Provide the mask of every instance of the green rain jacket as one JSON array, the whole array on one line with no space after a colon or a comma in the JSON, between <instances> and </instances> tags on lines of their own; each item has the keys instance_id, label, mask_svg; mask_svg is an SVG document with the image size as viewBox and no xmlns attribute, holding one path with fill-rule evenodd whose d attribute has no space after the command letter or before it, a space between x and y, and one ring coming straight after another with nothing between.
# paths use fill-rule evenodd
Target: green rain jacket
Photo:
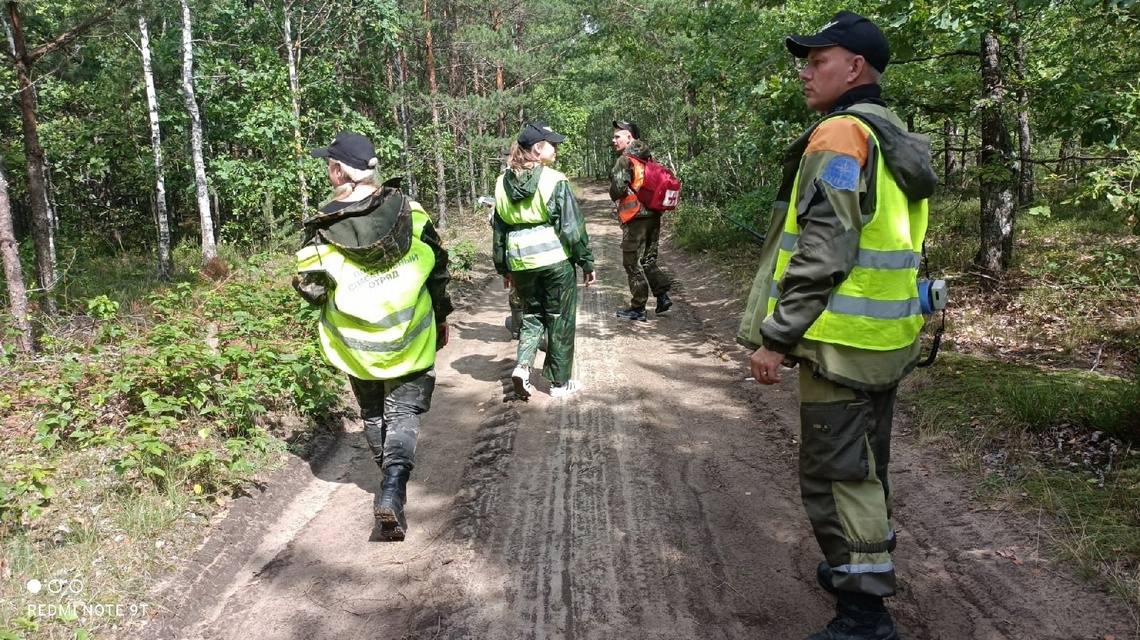
<instances>
[{"instance_id":1,"label":"green rain jacket","mask_svg":"<svg viewBox=\"0 0 1140 640\"><path fill-rule=\"evenodd\" d=\"M545 205L550 222L566 250L570 263L579 267L586 273L594 272L594 258L589 246L589 239L585 222L568 180L561 180L555 188L552 195ZM509 199L515 203L531 197L537 192L540 174L546 167L539 165L532 169L518 173L509 169L503 174L503 186ZM492 257L497 272L501 275L510 275L510 268L507 256L507 237L512 227L497 214L492 217L493 240L492 245Z\"/></svg>"}]
</instances>

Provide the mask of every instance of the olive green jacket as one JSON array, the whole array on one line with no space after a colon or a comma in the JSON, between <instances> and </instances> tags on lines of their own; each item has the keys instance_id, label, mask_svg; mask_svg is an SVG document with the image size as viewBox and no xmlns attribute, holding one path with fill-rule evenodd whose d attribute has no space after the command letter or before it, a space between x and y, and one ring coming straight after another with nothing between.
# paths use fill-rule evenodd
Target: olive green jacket
<instances>
[{"instance_id":1,"label":"olive green jacket","mask_svg":"<svg viewBox=\"0 0 1140 640\"><path fill-rule=\"evenodd\" d=\"M932 195L937 179L932 168L928 141L926 137L908 133L904 124L888 108L874 104L858 103L829 114L795 141L786 152L782 178L765 242L760 253L760 264L737 337L738 343L754 349L762 345L838 383L867 390L881 390L895 385L915 366L920 355L920 342L894 351L872 351L802 338L826 307L832 292L853 270L858 254L860 228L875 215L874 188L878 154L882 155L897 184L910 199L921 200ZM826 151L803 154L820 123L837 115L855 115L871 127L878 143L871 145L855 191L837 189L819 177L837 153ZM767 315L767 306L788 210L794 211L802 234L782 280L780 299L771 317ZM790 193L798 174L798 193Z\"/></svg>"}]
</instances>

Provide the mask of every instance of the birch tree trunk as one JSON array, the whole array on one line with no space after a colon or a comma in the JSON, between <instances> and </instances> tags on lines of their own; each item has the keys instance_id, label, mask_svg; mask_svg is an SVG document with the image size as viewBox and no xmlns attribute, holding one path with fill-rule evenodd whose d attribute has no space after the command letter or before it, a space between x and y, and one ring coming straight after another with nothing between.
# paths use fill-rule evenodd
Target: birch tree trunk
<instances>
[{"instance_id":1,"label":"birch tree trunk","mask_svg":"<svg viewBox=\"0 0 1140 640\"><path fill-rule=\"evenodd\" d=\"M434 152L436 168L437 188L436 200L437 216L436 226L442 229L447 227L447 203L446 170L442 146L440 142L440 119L437 81L434 56L430 8L427 0L423 0L423 13L425 25L425 38L426 60L433 127L434 133Z\"/></svg>"},{"instance_id":2,"label":"birch tree trunk","mask_svg":"<svg viewBox=\"0 0 1140 640\"><path fill-rule=\"evenodd\" d=\"M15 339L17 347L25 355L33 352L34 344L30 318L27 294L24 282L11 211L7 178L0 166L0 259L2 259L10 309L16 331Z\"/></svg>"},{"instance_id":3,"label":"birch tree trunk","mask_svg":"<svg viewBox=\"0 0 1140 640\"><path fill-rule=\"evenodd\" d=\"M1012 162L1012 143L1003 118L1004 90L1000 61L1000 42L992 30L983 35L981 68L983 83L984 106L982 110L980 199L981 215L981 241L976 263L983 272L992 278L985 283L993 288L1012 260L1016 170Z\"/></svg>"},{"instance_id":4,"label":"birch tree trunk","mask_svg":"<svg viewBox=\"0 0 1140 640\"><path fill-rule=\"evenodd\" d=\"M1034 174L1031 161L1032 141L1030 122L1030 110L1028 92L1025 85L1027 81L1026 56L1026 47L1023 39L1019 34L1014 36L1013 40L1018 82L1016 90L1017 110L1017 122L1019 153L1019 178L1018 201L1020 205L1026 206L1032 203L1034 196Z\"/></svg>"},{"instance_id":5,"label":"birch tree trunk","mask_svg":"<svg viewBox=\"0 0 1140 640\"><path fill-rule=\"evenodd\" d=\"M140 44L148 105L148 110L155 169L155 212L157 231L158 272L160 279L165 281L170 279L172 273L171 254L171 238L165 193L164 166L156 91L152 71L148 26L144 16L139 16L139 26L141 39Z\"/></svg>"},{"instance_id":6,"label":"birch tree trunk","mask_svg":"<svg viewBox=\"0 0 1140 640\"><path fill-rule=\"evenodd\" d=\"M185 104L190 118L192 156L195 178L197 203L200 217L202 252L201 264L203 267L217 256L217 251L203 155L203 136L200 113L196 101L193 83L193 60L191 15L189 0L181 0L182 14L182 34L183 64L182 73Z\"/></svg>"},{"instance_id":7,"label":"birch tree trunk","mask_svg":"<svg viewBox=\"0 0 1140 640\"><path fill-rule=\"evenodd\" d=\"M296 155L298 180L301 200L301 215L304 219L308 214L309 209L306 178L304 172L304 153L300 126L301 104L298 70L301 52L300 47L300 36L297 43L293 43L290 5L285 5L284 10L284 36L290 86L294 135L294 150Z\"/></svg>"}]
</instances>

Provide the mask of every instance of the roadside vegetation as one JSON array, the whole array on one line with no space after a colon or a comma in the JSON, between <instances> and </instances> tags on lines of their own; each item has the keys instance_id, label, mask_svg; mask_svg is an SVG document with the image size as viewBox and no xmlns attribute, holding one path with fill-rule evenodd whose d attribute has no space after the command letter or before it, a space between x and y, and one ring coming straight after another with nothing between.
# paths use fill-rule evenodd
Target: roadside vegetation
<instances>
[{"instance_id":1,"label":"roadside vegetation","mask_svg":"<svg viewBox=\"0 0 1140 640\"><path fill-rule=\"evenodd\" d=\"M291 455L307 456L328 440L344 416L341 401L343 376L323 361L314 334L318 313L304 305L289 284L293 266L289 249L283 246L261 253L228 252L212 278L197 273L196 258L189 250L176 252L175 281L165 284L154 278L150 256L126 254L81 257L90 268L70 283L61 299L62 312L41 334L42 351L34 358L19 358L7 351L0 358L7 375L0 377L0 602L0 638L113 637L159 613L147 595L161 577L192 556L208 526L233 498L257 492L262 482ZM457 291L465 289L477 260L486 259L486 226L460 216L452 231L445 233ZM30 581L38 580L41 590L33 594Z\"/></svg>"}]
</instances>

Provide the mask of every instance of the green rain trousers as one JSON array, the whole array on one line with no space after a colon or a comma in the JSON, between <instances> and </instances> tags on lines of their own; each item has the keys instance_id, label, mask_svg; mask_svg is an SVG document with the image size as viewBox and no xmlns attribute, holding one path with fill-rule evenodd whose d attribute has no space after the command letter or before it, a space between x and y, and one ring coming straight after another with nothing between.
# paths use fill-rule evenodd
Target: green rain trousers
<instances>
[{"instance_id":1,"label":"green rain trousers","mask_svg":"<svg viewBox=\"0 0 1140 640\"><path fill-rule=\"evenodd\" d=\"M563 385L571 378L575 343L577 290L576 271L569 261L561 261L551 265L525 271L512 272L511 277L521 299L524 309L522 326L517 351L517 361L519 365L533 366L543 333L547 334L547 348L542 374L553 384Z\"/></svg>"},{"instance_id":2,"label":"green rain trousers","mask_svg":"<svg viewBox=\"0 0 1140 640\"><path fill-rule=\"evenodd\" d=\"M895 545L891 513L892 493L888 473L892 419L897 387L875 392L858 390L831 382L801 364L799 381L801 428L799 474L802 500L818 542L832 571L832 584L839 590L884 597L895 594L896 578L889 550Z\"/></svg>"}]
</instances>

